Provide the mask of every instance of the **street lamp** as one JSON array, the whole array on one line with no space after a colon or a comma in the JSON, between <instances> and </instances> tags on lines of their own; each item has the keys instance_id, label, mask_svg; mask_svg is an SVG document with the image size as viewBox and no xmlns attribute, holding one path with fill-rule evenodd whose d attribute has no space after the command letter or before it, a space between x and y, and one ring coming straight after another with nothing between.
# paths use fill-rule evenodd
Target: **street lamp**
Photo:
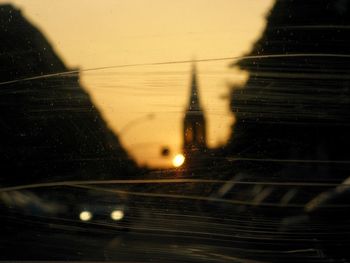
<instances>
[{"instance_id":1,"label":"street lamp","mask_svg":"<svg viewBox=\"0 0 350 263\"><path fill-rule=\"evenodd\" d=\"M145 115L144 115L140 117L134 119L130 121L123 127L122 128L119 132L119 136L121 136L131 128L136 125L144 121L145 120L150 120L154 118L155 116L155 114L154 113L150 113Z\"/></svg>"},{"instance_id":2,"label":"street lamp","mask_svg":"<svg viewBox=\"0 0 350 263\"><path fill-rule=\"evenodd\" d=\"M165 157L169 156L170 152L170 150L167 146L164 146L164 148L163 146L161 150L161 154L164 158Z\"/></svg>"}]
</instances>

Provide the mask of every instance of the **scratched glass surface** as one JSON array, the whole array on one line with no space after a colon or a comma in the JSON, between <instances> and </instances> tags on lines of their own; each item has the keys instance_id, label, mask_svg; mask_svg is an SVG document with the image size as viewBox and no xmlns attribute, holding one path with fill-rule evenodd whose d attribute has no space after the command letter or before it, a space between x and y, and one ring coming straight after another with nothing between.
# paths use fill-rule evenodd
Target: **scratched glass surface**
<instances>
[{"instance_id":1,"label":"scratched glass surface","mask_svg":"<svg viewBox=\"0 0 350 263\"><path fill-rule=\"evenodd\" d=\"M14 0L0 3L0 166L0 260L84 260L133 262L350 262L349 176L350 166L350 0L180 0L60 1Z\"/></svg>"}]
</instances>

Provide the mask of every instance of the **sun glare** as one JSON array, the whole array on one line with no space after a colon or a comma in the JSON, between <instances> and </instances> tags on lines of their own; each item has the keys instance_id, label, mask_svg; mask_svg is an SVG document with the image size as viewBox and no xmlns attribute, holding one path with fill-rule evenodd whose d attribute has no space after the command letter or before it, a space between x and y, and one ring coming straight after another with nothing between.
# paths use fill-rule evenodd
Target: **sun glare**
<instances>
[{"instance_id":1,"label":"sun glare","mask_svg":"<svg viewBox=\"0 0 350 263\"><path fill-rule=\"evenodd\" d=\"M182 166L185 160L185 159L184 155L180 154L178 154L173 158L172 162L174 167L178 167Z\"/></svg>"}]
</instances>

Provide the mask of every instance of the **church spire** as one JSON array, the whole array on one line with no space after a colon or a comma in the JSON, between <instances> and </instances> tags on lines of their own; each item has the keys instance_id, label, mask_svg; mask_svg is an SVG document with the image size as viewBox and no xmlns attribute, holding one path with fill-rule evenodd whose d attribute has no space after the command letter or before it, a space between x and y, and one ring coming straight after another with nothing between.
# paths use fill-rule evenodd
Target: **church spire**
<instances>
[{"instance_id":1,"label":"church spire","mask_svg":"<svg viewBox=\"0 0 350 263\"><path fill-rule=\"evenodd\" d=\"M200 104L198 88L196 70L195 64L192 65L190 97L188 106L185 114L183 126L183 133L184 143L183 148L187 159L192 158L197 154L203 152L206 148L206 123L203 110Z\"/></svg>"},{"instance_id":2,"label":"church spire","mask_svg":"<svg viewBox=\"0 0 350 263\"><path fill-rule=\"evenodd\" d=\"M194 62L192 66L191 87L191 91L189 104L188 109L188 111L201 111L201 107L199 97L197 79L197 75L196 66Z\"/></svg>"}]
</instances>

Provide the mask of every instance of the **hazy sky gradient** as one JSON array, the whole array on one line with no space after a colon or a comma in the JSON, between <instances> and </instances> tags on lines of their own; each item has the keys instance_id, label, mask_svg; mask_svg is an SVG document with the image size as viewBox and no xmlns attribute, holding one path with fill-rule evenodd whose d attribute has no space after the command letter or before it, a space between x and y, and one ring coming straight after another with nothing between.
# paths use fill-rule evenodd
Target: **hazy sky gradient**
<instances>
[{"instance_id":1,"label":"hazy sky gradient","mask_svg":"<svg viewBox=\"0 0 350 263\"><path fill-rule=\"evenodd\" d=\"M42 30L69 67L78 67L82 69L125 64L184 60L239 56L249 51L253 42L257 39L265 25L265 17L274 0L105 0L101 1L83 0L15 0L10 2L20 9L28 19ZM82 72L81 80L113 130L120 133L120 138L123 144L140 163L154 166L171 164L170 157L181 151L182 137L182 117L188 98L191 64L177 64L176 65L148 66L88 72ZM245 74L236 70L227 68L231 61L198 63L200 94L207 117L208 127L208 144L213 147L225 142L228 136L233 119L228 107L228 99L229 83L239 83L245 80ZM160 150L163 145L171 148L171 155L168 159L160 156ZM147 118L148 113L154 113L154 119Z\"/></svg>"}]
</instances>

